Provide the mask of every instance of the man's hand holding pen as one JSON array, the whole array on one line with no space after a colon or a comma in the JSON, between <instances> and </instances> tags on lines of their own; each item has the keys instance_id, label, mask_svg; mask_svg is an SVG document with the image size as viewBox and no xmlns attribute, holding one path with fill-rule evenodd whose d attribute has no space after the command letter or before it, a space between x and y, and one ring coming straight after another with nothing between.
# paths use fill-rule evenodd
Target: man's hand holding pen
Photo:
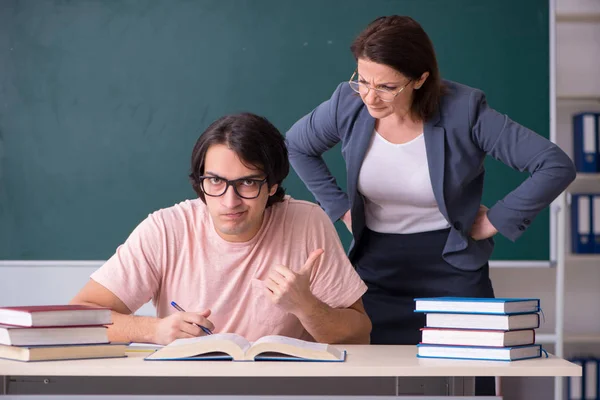
<instances>
[{"instance_id":1,"label":"man's hand holding pen","mask_svg":"<svg viewBox=\"0 0 600 400\"><path fill-rule=\"evenodd\" d=\"M203 327L211 332L214 328L213 323L207 319L211 315L211 310L203 310L205 311L195 313L193 312L183 312L179 311L159 320L155 328L154 338L153 342L159 344L166 345L179 338L188 338L202 336L208 334L201 328Z\"/></svg>"}]
</instances>

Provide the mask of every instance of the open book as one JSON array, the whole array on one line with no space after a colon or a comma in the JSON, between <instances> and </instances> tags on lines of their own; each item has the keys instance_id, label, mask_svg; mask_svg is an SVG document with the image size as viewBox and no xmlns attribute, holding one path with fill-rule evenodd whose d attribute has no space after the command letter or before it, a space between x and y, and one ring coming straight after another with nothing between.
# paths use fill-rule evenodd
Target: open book
<instances>
[{"instance_id":1,"label":"open book","mask_svg":"<svg viewBox=\"0 0 600 400\"><path fill-rule=\"evenodd\" d=\"M318 361L341 362L345 361L347 351L338 349L330 345L305 341L278 335L265 336L253 343L239 335L231 333L221 333L201 337L181 339L176 340L146 357L145 360L224 360L247 361Z\"/></svg>"}]
</instances>

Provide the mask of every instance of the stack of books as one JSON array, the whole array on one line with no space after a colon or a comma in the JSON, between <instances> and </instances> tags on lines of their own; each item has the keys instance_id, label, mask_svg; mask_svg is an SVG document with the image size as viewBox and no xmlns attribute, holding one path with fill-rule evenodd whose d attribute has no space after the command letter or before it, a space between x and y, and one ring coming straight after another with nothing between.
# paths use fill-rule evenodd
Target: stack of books
<instances>
[{"instance_id":1,"label":"stack of books","mask_svg":"<svg viewBox=\"0 0 600 400\"><path fill-rule=\"evenodd\" d=\"M109 343L105 325L112 324L111 310L107 308L101 308L73 305L59 305L55 306L36 306L4 307L0 308L0 358L22 361L39 361L92 358L125 357L126 344L116 343Z\"/></svg>"},{"instance_id":2,"label":"stack of books","mask_svg":"<svg viewBox=\"0 0 600 400\"><path fill-rule=\"evenodd\" d=\"M440 297L438 298L417 298L415 311L426 313L426 325L422 330L422 341L417 346L417 356L425 358L441 358L510 361L541 357L542 351L541 345L535 344L535 330L540 324L540 299L524 298L474 298Z\"/></svg>"}]
</instances>

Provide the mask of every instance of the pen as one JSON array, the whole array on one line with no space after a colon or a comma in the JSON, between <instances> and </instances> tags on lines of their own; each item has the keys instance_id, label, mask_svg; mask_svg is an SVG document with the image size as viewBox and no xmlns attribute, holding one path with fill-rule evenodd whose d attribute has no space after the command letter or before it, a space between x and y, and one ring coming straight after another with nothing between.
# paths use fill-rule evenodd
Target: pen
<instances>
[{"instance_id":1,"label":"pen","mask_svg":"<svg viewBox=\"0 0 600 400\"><path fill-rule=\"evenodd\" d=\"M172 301L170 304L177 310L181 312L186 312L183 308L178 305L175 301ZM192 324L197 326L201 328L205 334L206 333L208 335L212 335L212 332L207 328L203 326L192 323Z\"/></svg>"}]
</instances>

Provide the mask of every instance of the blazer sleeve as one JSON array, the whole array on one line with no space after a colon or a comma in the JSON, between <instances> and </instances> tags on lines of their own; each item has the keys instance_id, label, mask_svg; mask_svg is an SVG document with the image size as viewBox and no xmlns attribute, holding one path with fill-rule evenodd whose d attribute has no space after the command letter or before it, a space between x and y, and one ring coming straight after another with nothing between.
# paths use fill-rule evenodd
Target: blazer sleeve
<instances>
[{"instance_id":1,"label":"blazer sleeve","mask_svg":"<svg viewBox=\"0 0 600 400\"><path fill-rule=\"evenodd\" d=\"M341 139L338 127L337 115L342 83L337 88L330 99L321 104L311 112L296 122L286 134L286 142L288 149L290 162L295 171L314 196L316 200L334 223L351 207L347 194L338 185L336 180L323 159L322 154L336 145Z\"/></svg>"},{"instance_id":2,"label":"blazer sleeve","mask_svg":"<svg viewBox=\"0 0 600 400\"><path fill-rule=\"evenodd\" d=\"M469 115L473 140L489 155L516 170L528 172L530 176L519 186L490 208L487 215L490 221L502 235L513 241L520 237L539 212L550 204L575 178L576 173L574 165L570 158L555 144L532 131L516 123L488 106L484 93L476 89L471 95L469 105Z\"/></svg>"}]
</instances>

